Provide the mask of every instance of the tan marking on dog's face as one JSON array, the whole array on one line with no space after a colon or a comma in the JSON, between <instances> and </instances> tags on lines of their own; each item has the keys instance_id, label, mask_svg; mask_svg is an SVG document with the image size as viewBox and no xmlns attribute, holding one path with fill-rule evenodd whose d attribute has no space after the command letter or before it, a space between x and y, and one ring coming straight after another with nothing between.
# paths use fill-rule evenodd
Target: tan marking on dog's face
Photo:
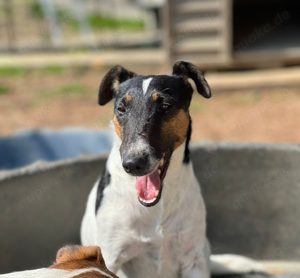
<instances>
[{"instance_id":1,"label":"tan marking on dog's face","mask_svg":"<svg viewBox=\"0 0 300 278\"><path fill-rule=\"evenodd\" d=\"M116 116L113 117L113 122L115 129L116 132L118 136L122 139L123 129L123 127L120 123Z\"/></svg>"},{"instance_id":2,"label":"tan marking on dog's face","mask_svg":"<svg viewBox=\"0 0 300 278\"><path fill-rule=\"evenodd\" d=\"M188 113L181 109L177 114L170 119L166 121L162 124L162 140L163 142L167 142L174 141L174 150L181 145L185 141L189 124L189 117Z\"/></svg>"},{"instance_id":3,"label":"tan marking on dog's face","mask_svg":"<svg viewBox=\"0 0 300 278\"><path fill-rule=\"evenodd\" d=\"M132 100L133 98L131 95L127 94L126 94L124 98L124 100L127 106Z\"/></svg>"},{"instance_id":4,"label":"tan marking on dog's face","mask_svg":"<svg viewBox=\"0 0 300 278\"><path fill-rule=\"evenodd\" d=\"M151 97L152 101L155 102L159 99L160 95L160 93L158 92L156 92L152 94Z\"/></svg>"}]
</instances>

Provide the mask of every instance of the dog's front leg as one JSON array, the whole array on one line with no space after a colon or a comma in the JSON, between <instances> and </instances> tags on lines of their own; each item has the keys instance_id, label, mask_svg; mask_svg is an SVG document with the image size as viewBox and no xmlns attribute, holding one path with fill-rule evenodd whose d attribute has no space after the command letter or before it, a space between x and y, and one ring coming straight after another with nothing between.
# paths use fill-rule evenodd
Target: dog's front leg
<instances>
[{"instance_id":1,"label":"dog's front leg","mask_svg":"<svg viewBox=\"0 0 300 278\"><path fill-rule=\"evenodd\" d=\"M209 273L206 272L202 270L197 267L194 267L191 269L183 272L181 277L184 278L208 278L210 277Z\"/></svg>"},{"instance_id":2,"label":"dog's front leg","mask_svg":"<svg viewBox=\"0 0 300 278\"><path fill-rule=\"evenodd\" d=\"M210 266L209 262L210 252L210 248L208 240L203 238L198 241L200 242L204 242L204 244L200 244L196 247L189 249L188 248L189 252L185 252L187 251L186 249L184 253L181 254L182 259L181 264L181 273L180 278L209 278L210 276ZM192 245L188 245L186 246L190 246ZM196 240L192 241L195 242Z\"/></svg>"},{"instance_id":3,"label":"dog's front leg","mask_svg":"<svg viewBox=\"0 0 300 278\"><path fill-rule=\"evenodd\" d=\"M199 264L191 266L190 268L186 268L182 270L182 273L181 278L209 278L210 276L208 265L205 263L199 263Z\"/></svg>"},{"instance_id":4,"label":"dog's front leg","mask_svg":"<svg viewBox=\"0 0 300 278\"><path fill-rule=\"evenodd\" d=\"M194 254L193 259L189 258L189 260L184 262L183 267L181 273L181 278L208 278L210 277L209 256L210 253L208 244L207 242L203 248L199 248L197 254ZM188 259L189 256L186 256L185 259Z\"/></svg>"}]
</instances>

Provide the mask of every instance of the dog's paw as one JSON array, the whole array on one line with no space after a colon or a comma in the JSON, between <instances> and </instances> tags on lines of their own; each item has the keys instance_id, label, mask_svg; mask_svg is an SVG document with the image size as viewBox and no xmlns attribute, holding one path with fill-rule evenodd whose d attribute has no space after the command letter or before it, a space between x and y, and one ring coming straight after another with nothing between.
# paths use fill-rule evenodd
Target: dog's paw
<instances>
[{"instance_id":1,"label":"dog's paw","mask_svg":"<svg viewBox=\"0 0 300 278\"><path fill-rule=\"evenodd\" d=\"M257 273L264 273L265 271L263 264L249 258L243 256L230 254L226 254L222 255L211 255L210 258L210 262L211 272L213 275L230 274Z\"/></svg>"}]
</instances>

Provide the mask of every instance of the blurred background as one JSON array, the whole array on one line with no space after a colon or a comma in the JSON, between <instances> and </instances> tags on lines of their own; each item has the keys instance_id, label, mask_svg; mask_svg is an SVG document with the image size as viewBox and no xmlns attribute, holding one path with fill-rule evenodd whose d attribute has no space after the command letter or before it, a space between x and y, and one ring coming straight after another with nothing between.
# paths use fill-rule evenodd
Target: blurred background
<instances>
[{"instance_id":1,"label":"blurred background","mask_svg":"<svg viewBox=\"0 0 300 278\"><path fill-rule=\"evenodd\" d=\"M101 108L97 103L98 88L102 77L113 65L119 64L140 74L170 74L175 60L186 60L195 64L204 71L213 92L212 99L204 99L195 93L191 106L193 122L193 141L203 141L192 150L196 175L201 183L208 212L208 233L213 252L242 254L259 259L300 260L299 222L300 210L300 177L299 173L300 157L300 17L300 1L290 0L0 0L0 237L0 273L45 266L52 262L57 249L67 243L79 243L79 228L89 190L105 166L105 155L110 149L112 140L109 128L113 108L111 103Z\"/></svg>"},{"instance_id":2,"label":"blurred background","mask_svg":"<svg viewBox=\"0 0 300 278\"><path fill-rule=\"evenodd\" d=\"M67 127L83 127L97 131L108 128L112 113L112 104L102 107L97 106L97 90L102 76L112 65L120 64L141 74L171 73L172 62L180 59L193 62L206 72L206 77L213 90L213 99L205 100L195 94L191 108L194 125L193 139L198 140L287 143L298 143L300 138L299 120L300 114L300 2L289 0L274 0L270 1L252 0L87 0L0 0L0 136L6 137L24 130L46 128L57 130ZM8 152L7 141L0 149L4 160L4 151Z\"/></svg>"}]
</instances>

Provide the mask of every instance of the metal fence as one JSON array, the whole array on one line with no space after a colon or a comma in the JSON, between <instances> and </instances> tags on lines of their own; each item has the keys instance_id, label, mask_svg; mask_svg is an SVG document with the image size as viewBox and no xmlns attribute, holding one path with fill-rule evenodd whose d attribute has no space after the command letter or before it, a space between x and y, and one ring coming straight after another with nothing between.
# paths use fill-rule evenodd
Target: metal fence
<instances>
[{"instance_id":1,"label":"metal fence","mask_svg":"<svg viewBox=\"0 0 300 278\"><path fill-rule=\"evenodd\" d=\"M0 0L0 52L17 51L50 50L63 49L98 48L157 44L159 40L159 34L153 9L138 4L138 2L130 0L8 0Z\"/></svg>"}]
</instances>

